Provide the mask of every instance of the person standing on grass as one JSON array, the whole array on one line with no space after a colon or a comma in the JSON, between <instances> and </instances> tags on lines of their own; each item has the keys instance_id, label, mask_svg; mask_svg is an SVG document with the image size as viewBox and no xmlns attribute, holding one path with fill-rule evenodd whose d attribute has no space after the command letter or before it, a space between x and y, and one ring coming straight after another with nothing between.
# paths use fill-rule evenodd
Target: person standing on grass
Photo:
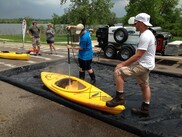
<instances>
[{"instance_id":1,"label":"person standing on grass","mask_svg":"<svg viewBox=\"0 0 182 137\"><path fill-rule=\"evenodd\" d=\"M80 69L79 74L79 78L84 80L85 78L85 71L87 71L90 76L91 80L90 84L95 84L96 81L95 74L92 68L91 67L93 55L92 43L90 33L88 29L82 24L78 24L77 26L68 26L67 28L68 30L72 29L76 29L76 34L79 34L80 38L79 41L79 45L77 46L73 46L75 47L68 45L67 44L67 48L72 49L74 49L79 50L78 55L78 60Z\"/></svg>"},{"instance_id":2,"label":"person standing on grass","mask_svg":"<svg viewBox=\"0 0 182 137\"><path fill-rule=\"evenodd\" d=\"M32 43L34 54L35 55L41 55L40 50L40 45L41 47L40 42L40 32L41 34L39 27L38 29L37 23L38 22L34 21L32 22L32 26L29 28L28 33L31 39L32 39ZM38 52L35 51L38 49Z\"/></svg>"},{"instance_id":3,"label":"person standing on grass","mask_svg":"<svg viewBox=\"0 0 182 137\"><path fill-rule=\"evenodd\" d=\"M50 50L50 54L54 53L52 52L52 48L53 49L56 55L56 50L54 46L54 38L55 32L53 28L53 25L50 23L48 23L47 26L46 35L47 39L46 39L48 46L49 44Z\"/></svg>"},{"instance_id":4,"label":"person standing on grass","mask_svg":"<svg viewBox=\"0 0 182 137\"><path fill-rule=\"evenodd\" d=\"M116 85L116 96L111 100L106 102L107 107L114 107L118 105L123 105L125 104L124 91L124 80L126 77L133 76L135 77L141 89L142 94L143 98L143 101L140 108L132 108L131 112L134 114L144 116L149 116L149 109L151 97L151 90L149 84L149 75L150 71L154 69L155 65L155 58L156 46L155 41L156 43L155 37L152 32L148 29L151 26L150 21L150 15L149 15L145 13L139 13L135 18L135 22L134 24L136 28L136 31L140 31L140 35L139 42L136 52L132 57L125 61L118 64L115 68L114 73Z\"/></svg>"}]
</instances>

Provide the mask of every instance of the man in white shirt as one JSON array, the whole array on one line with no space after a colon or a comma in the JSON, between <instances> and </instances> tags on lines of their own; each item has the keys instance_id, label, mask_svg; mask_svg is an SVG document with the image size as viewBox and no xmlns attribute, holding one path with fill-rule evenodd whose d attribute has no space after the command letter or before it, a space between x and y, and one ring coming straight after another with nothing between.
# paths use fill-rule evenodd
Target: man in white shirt
<instances>
[{"instance_id":1,"label":"man in white shirt","mask_svg":"<svg viewBox=\"0 0 182 137\"><path fill-rule=\"evenodd\" d=\"M152 32L147 28L153 25L150 24L150 15L149 15L145 13L140 13L135 17L135 21L134 25L135 25L137 31L140 31L140 37L138 46L136 52L132 57L125 61L118 64L115 68L114 73L116 85L116 96L111 100L106 102L107 107L114 107L118 105L123 105L125 104L124 93L124 78L131 76L133 76L136 78L137 82L140 86L142 92L143 100L141 107L142 108L132 108L131 112L134 114L138 114L144 116L149 116L149 106L151 98L151 93L149 83L149 74L152 69L154 69L155 65L155 54L156 48L155 41L155 37Z\"/></svg>"}]
</instances>

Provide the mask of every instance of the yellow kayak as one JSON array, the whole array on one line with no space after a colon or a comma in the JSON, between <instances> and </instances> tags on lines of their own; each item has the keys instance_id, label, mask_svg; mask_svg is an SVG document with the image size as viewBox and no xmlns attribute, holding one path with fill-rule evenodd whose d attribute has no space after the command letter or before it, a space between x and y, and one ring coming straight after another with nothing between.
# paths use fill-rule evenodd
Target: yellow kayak
<instances>
[{"instance_id":1,"label":"yellow kayak","mask_svg":"<svg viewBox=\"0 0 182 137\"><path fill-rule=\"evenodd\" d=\"M53 92L65 98L74 102L88 107L106 112L112 114L118 114L122 112L125 108L123 105L120 105L116 107L111 108L106 106L106 101L110 100L113 98L112 97L103 91L87 82L76 77L56 73L48 72L41 72L41 79L42 81L45 85L48 88Z\"/></svg>"},{"instance_id":2,"label":"yellow kayak","mask_svg":"<svg viewBox=\"0 0 182 137\"><path fill-rule=\"evenodd\" d=\"M30 55L25 53L20 53L22 52L18 53L20 52L8 51L0 51L0 58L10 59L23 60L28 60L30 57Z\"/></svg>"}]
</instances>

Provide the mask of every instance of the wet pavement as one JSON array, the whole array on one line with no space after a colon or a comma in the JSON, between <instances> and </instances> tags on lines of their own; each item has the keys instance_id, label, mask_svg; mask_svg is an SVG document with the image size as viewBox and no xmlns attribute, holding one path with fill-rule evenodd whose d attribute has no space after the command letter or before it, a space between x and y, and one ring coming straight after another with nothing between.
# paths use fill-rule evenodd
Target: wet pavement
<instances>
[{"instance_id":1,"label":"wet pavement","mask_svg":"<svg viewBox=\"0 0 182 137\"><path fill-rule=\"evenodd\" d=\"M0 136L6 137L11 136L46 136L85 136L89 137L94 136L102 136L106 137L113 136L137 136L130 133L122 130L121 128L117 128L106 123L98 120L78 111L71 109L53 101L46 99L31 93L32 92L26 92L22 89L0 81L1 89L5 89L0 91L1 108L2 112L0 112L0 129L3 132L0 132ZM169 73L174 75L179 76L179 78L168 77L167 81L163 81L166 77L162 75L155 74L152 80L154 81L152 90L156 91L154 100L159 100L154 105L154 109L163 101L159 99L160 94L164 94L159 92L161 87L155 86L161 84L164 86L167 85L164 90L167 92L171 85L173 87L172 90L176 90L176 97L181 96L181 85L177 84L171 84L170 82L173 81L177 83L181 80L180 76L182 75L181 62L182 62L181 57L160 57L156 58L157 64L155 71L167 74ZM58 55L48 55L48 47L44 46L43 56L31 56L31 59L28 61L19 61L0 59L1 67L1 71L11 69L22 66L41 63L49 67L48 70L53 70L59 72L65 71L68 65L66 61L67 55L67 49L60 47ZM96 68L97 76L98 81L105 81L103 82L98 82L98 87L104 90L109 91L109 94L113 95L113 89L109 90L109 89L115 85L110 81L113 81L109 75L113 75L111 70L109 73L108 68L112 66L103 67L96 63L112 64L114 65L120 61L118 60L109 60L102 57L102 52L98 57L99 49L95 49L95 57L94 59L96 62L93 67ZM31 76L35 79L37 79L39 72L35 71L29 71L17 75L21 76L17 80L17 81L24 77L22 82L26 82L26 85L33 84L37 84L36 80L32 83L33 80ZM166 105L164 104L160 106L161 108L166 107L173 110L170 114L175 111L181 112L180 105L180 101L176 101L175 107L170 106L174 102L170 102ZM148 122L135 119L134 118L134 123L143 123L145 126L153 122L156 127L159 122L150 119ZM53 64L53 68L49 63L46 63L61 59L63 60L57 61L62 65L56 67ZM165 115L164 120L172 115L166 115L161 112L156 116L158 121L165 121L160 119L160 115ZM175 113L171 121L175 123L174 121L181 117L181 113ZM77 75L77 65L72 63L72 67L74 68L72 74ZM131 100L139 102L139 101L131 97L130 94L135 92L134 89L128 95L128 100L132 101ZM129 80L127 89L133 89L129 86L136 84L133 80ZM126 119L130 117L128 110L123 118L127 118ZM16 75L14 73L10 74L6 74L6 76L14 77ZM178 126L174 124L172 125L179 127L175 129L180 132L180 122ZM108 72L109 74L104 76L103 71ZM8 48L12 49L13 46L10 43ZM116 118L120 120L123 116L123 115ZM0 47L1 48L5 48L7 51L7 46ZM127 107L131 107L131 101ZM165 100L169 98L166 94ZM162 122L163 126L165 127L165 122ZM37 85L41 85L40 80ZM13 49L16 49L20 46L18 46ZM109 85L114 85L110 87L108 87ZM159 81L155 81L156 78ZM29 78L26 76L30 75ZM71 60L74 61L74 58Z\"/></svg>"},{"instance_id":2,"label":"wet pavement","mask_svg":"<svg viewBox=\"0 0 182 137\"><path fill-rule=\"evenodd\" d=\"M27 91L21 88L12 85L7 82L0 81L0 88L1 86L0 95L0 137L55 137L78 137L82 136L87 137L108 137L117 136L136 137L138 136L123 130L99 120L96 118L91 117L83 113L62 105L50 100ZM0 59L0 71L12 69L29 65L34 65L34 64L50 62L56 60L63 59L67 60L67 49L64 47L56 46L58 55L49 55L49 47L46 45L42 45L43 52L42 56L31 56L30 60L26 61ZM21 46L23 45L20 43L0 43L0 50L18 51L22 51ZM25 51L32 47L30 44L25 44Z\"/></svg>"},{"instance_id":3,"label":"wet pavement","mask_svg":"<svg viewBox=\"0 0 182 137\"><path fill-rule=\"evenodd\" d=\"M22 89L7 83L0 81L1 90L0 95L0 136L3 137L82 137L108 137L117 136L136 137L136 135L132 134L113 126L89 116L69 108L50 100L40 96L33 94Z\"/></svg>"}]
</instances>

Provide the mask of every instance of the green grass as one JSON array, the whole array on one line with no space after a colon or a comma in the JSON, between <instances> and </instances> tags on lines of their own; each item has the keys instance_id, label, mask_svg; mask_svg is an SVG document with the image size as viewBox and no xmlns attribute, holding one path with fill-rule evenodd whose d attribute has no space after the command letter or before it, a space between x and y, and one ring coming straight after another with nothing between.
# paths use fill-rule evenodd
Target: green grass
<instances>
[{"instance_id":1,"label":"green grass","mask_svg":"<svg viewBox=\"0 0 182 137\"><path fill-rule=\"evenodd\" d=\"M22 35L0 35L0 41L4 41L17 42L21 43L22 41ZM67 34L56 34L55 37L55 43L60 42L67 42ZM43 33L41 36L41 42L42 44L46 44L46 37ZM28 34L27 36L26 34L25 39L25 43L31 43L31 40ZM171 41L180 40L182 41L182 37L173 37L173 40ZM96 40L96 39L95 35L92 35L92 40ZM70 40L74 38L72 37L70 37ZM60 43L59 45L61 45Z\"/></svg>"},{"instance_id":2,"label":"green grass","mask_svg":"<svg viewBox=\"0 0 182 137\"><path fill-rule=\"evenodd\" d=\"M21 44L22 40L22 35L0 35L0 41L4 41L15 42L20 42ZM67 42L67 34L56 34L55 37L55 43L58 42ZM41 43L46 44L46 36L42 34L41 37ZM25 41L23 42L27 43L31 43L31 39L30 39L29 35L26 35L25 37ZM92 38L92 40L96 40L95 35L93 35ZM72 37L74 36L70 37L70 40L74 38Z\"/></svg>"},{"instance_id":3,"label":"green grass","mask_svg":"<svg viewBox=\"0 0 182 137\"><path fill-rule=\"evenodd\" d=\"M182 37L173 37L173 41L180 40L178 41L182 41Z\"/></svg>"},{"instance_id":4,"label":"green grass","mask_svg":"<svg viewBox=\"0 0 182 137\"><path fill-rule=\"evenodd\" d=\"M5 41L18 42L22 42L22 35L0 35L0 41ZM65 34L66 35L62 34L64 35L57 34L56 36L55 34L55 42L62 42L60 41L64 42L67 41L67 35ZM25 39L25 43L31 43L31 39L28 34L27 36L26 34ZM41 35L41 43L46 43L46 36L45 35Z\"/></svg>"}]
</instances>

